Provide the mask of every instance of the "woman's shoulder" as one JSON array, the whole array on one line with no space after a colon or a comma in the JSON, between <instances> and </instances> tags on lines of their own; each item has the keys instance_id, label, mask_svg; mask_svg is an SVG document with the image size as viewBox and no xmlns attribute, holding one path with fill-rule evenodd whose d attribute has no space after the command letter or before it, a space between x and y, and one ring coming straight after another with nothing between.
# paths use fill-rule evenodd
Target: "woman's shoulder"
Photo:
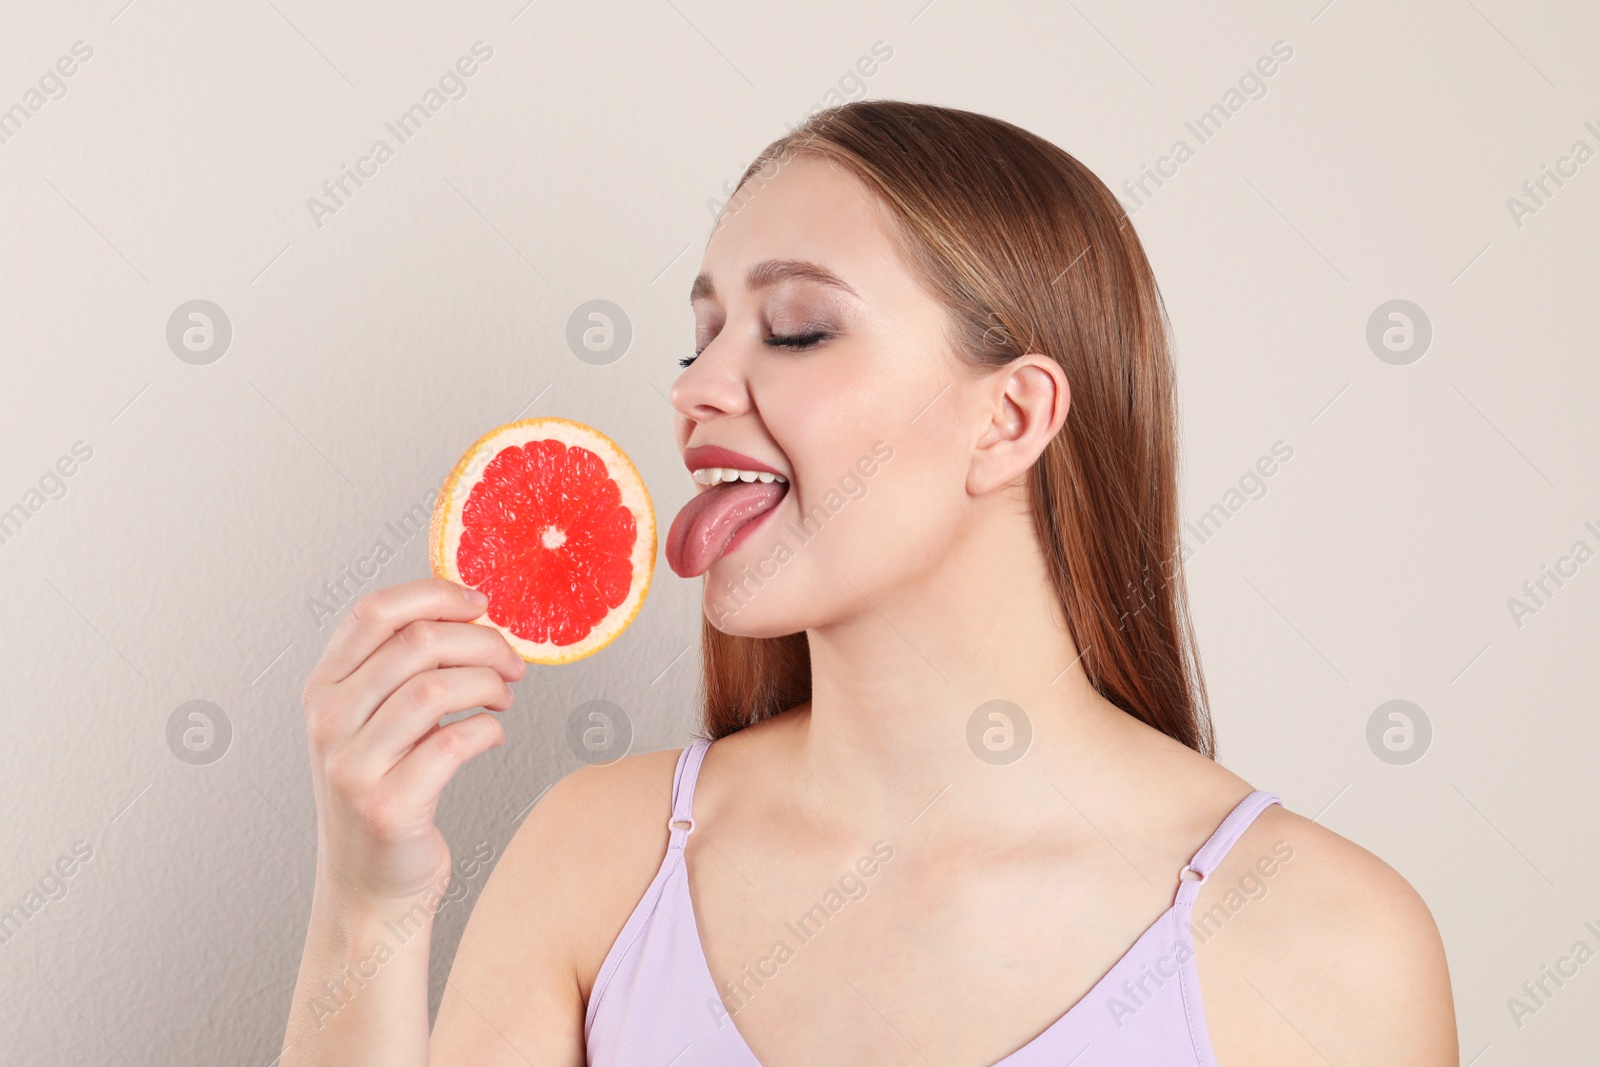
<instances>
[{"instance_id":1,"label":"woman's shoulder","mask_svg":"<svg viewBox=\"0 0 1600 1067\"><path fill-rule=\"evenodd\" d=\"M1190 917L1212 1039L1220 1062L1359 1062L1367 1064L1456 1064L1457 1052L1453 1003L1443 944L1433 916L1415 888L1389 864L1362 846L1277 803L1264 808L1201 886Z\"/></svg>"},{"instance_id":2,"label":"woman's shoulder","mask_svg":"<svg viewBox=\"0 0 1600 1067\"><path fill-rule=\"evenodd\" d=\"M660 867L668 843L672 779L679 748L625 757L605 766L585 766L558 779L532 805L494 869L470 915L455 958L430 1045L437 1063L527 1063L516 1051L542 1062L579 1062L582 1054L582 1024L589 993L606 954Z\"/></svg>"},{"instance_id":3,"label":"woman's shoulder","mask_svg":"<svg viewBox=\"0 0 1600 1067\"><path fill-rule=\"evenodd\" d=\"M517 960L528 961L536 955L563 970L585 999L605 956L660 867L668 845L672 782L680 748L630 755L604 765L584 765L555 781L534 803L512 837L475 906L462 944Z\"/></svg>"},{"instance_id":4,"label":"woman's shoulder","mask_svg":"<svg viewBox=\"0 0 1600 1067\"><path fill-rule=\"evenodd\" d=\"M582 766L556 781L531 809L508 848L502 864L514 859L529 888L538 892L567 928L574 970L586 994L609 948L658 871L668 846L673 778L681 747L630 755L607 764Z\"/></svg>"}]
</instances>

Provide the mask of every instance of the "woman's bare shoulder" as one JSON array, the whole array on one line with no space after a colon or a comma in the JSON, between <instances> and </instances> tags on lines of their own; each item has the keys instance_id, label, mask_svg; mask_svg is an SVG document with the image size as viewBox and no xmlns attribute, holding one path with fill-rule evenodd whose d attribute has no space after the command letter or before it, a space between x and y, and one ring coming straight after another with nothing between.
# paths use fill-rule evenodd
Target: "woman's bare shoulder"
<instances>
[{"instance_id":1,"label":"woman's bare shoulder","mask_svg":"<svg viewBox=\"0 0 1600 1067\"><path fill-rule=\"evenodd\" d=\"M1442 940L1430 911L1416 890L1391 866L1366 849L1303 816L1274 804L1263 810L1201 886L1191 917L1208 1025L1219 1062L1272 1062L1281 1064L1353 1062L1375 1065L1452 1065L1458 1062L1453 1001Z\"/></svg>"},{"instance_id":2,"label":"woman's bare shoulder","mask_svg":"<svg viewBox=\"0 0 1600 1067\"><path fill-rule=\"evenodd\" d=\"M625 757L610 764L583 767L558 780L532 809L506 852L508 861L516 851L528 888L547 896L562 913L559 921L576 935L572 944L574 968L586 994L611 944L653 878L662 861L668 843L672 781L680 749L668 749Z\"/></svg>"},{"instance_id":3,"label":"woman's bare shoulder","mask_svg":"<svg viewBox=\"0 0 1600 1067\"><path fill-rule=\"evenodd\" d=\"M589 992L608 951L658 870L667 848L672 780L680 748L628 756L604 766L585 766L556 781L528 812L489 878L465 928L435 1025L432 1050L436 1063L464 1063L583 1063L582 1022Z\"/></svg>"}]
</instances>

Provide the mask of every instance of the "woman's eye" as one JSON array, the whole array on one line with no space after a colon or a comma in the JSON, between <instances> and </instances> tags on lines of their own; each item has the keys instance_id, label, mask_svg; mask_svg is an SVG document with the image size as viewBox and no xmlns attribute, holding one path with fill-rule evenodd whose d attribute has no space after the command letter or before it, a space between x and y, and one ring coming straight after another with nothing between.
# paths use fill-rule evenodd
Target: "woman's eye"
<instances>
[{"instance_id":1,"label":"woman's eye","mask_svg":"<svg viewBox=\"0 0 1600 1067\"><path fill-rule=\"evenodd\" d=\"M797 350L807 348L827 339L830 335L827 331L815 330L801 334L784 336L776 334L763 342L769 346L789 348ZM704 349L696 351L693 357L680 357L677 361L680 367L686 368L694 362Z\"/></svg>"},{"instance_id":2,"label":"woman's eye","mask_svg":"<svg viewBox=\"0 0 1600 1067\"><path fill-rule=\"evenodd\" d=\"M826 339L829 335L826 331L814 330L801 334L786 336L775 335L765 341L766 345L798 349L806 348Z\"/></svg>"}]
</instances>

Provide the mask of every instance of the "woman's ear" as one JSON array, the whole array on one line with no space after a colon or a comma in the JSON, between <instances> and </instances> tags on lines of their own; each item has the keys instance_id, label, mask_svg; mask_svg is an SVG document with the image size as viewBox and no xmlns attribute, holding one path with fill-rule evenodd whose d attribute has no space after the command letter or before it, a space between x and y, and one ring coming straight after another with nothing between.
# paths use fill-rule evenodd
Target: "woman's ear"
<instances>
[{"instance_id":1,"label":"woman's ear","mask_svg":"<svg viewBox=\"0 0 1600 1067\"><path fill-rule=\"evenodd\" d=\"M1063 370L1055 359L1041 353L1028 353L995 370L991 418L975 446L967 484L967 492L978 496L1009 484L1021 477L1032 465L1064 423L1070 400L1070 389Z\"/></svg>"}]
</instances>

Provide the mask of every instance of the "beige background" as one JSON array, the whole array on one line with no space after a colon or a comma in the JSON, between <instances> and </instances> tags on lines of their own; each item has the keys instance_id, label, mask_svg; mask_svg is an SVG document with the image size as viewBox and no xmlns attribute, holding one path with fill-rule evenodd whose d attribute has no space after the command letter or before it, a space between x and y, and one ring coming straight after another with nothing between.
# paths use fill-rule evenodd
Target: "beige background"
<instances>
[{"instance_id":1,"label":"beige background","mask_svg":"<svg viewBox=\"0 0 1600 1067\"><path fill-rule=\"evenodd\" d=\"M312 889L314 813L297 695L333 624L316 625L307 601L384 539L396 552L367 587L426 574L424 545L387 533L480 433L517 415L562 414L608 431L642 467L664 527L692 489L673 448L665 393L693 339L686 295L721 190L762 146L839 91L954 105L1005 117L1068 148L1116 189L1155 162L1280 39L1294 54L1134 216L1170 305L1182 375L1185 518L1198 520L1279 440L1294 454L1191 560L1192 589L1225 764L1395 865L1430 902L1450 950L1464 1061L1487 1067L1593 1061L1600 962L1589 962L1518 1028L1506 1001L1600 925L1595 648L1600 562L1588 562L1518 627L1506 602L1581 539L1600 549L1594 326L1600 160L1588 162L1519 226L1506 201L1600 125L1594 8L1490 1L1176 4L907 2L753 5L714 0L411 2L103 0L94 4L8 3L0 13L0 109L14 105L80 39L94 55L0 147L0 298L4 351L0 509L18 505L78 440L93 454L1 547L5 736L0 909L20 902L79 841L94 853L0 950L6 1064L269 1064L282 1032ZM662 566L639 620L607 654L524 680L508 743L468 768L446 794L442 820L459 856L504 845L531 800L579 763L564 740L567 714L586 699L611 698L631 713L638 750L682 745L691 730L700 588ZM306 201L355 160L478 39L494 55L340 210L315 224ZM169 314L195 297L216 302L232 321L232 345L210 366L180 362L164 339ZM165 738L173 709L194 698L216 702L234 727L224 758L201 768L176 759ZM1379 361L1365 341L1368 316L1392 298L1419 304L1434 328L1424 358L1403 367ZM1366 724L1379 704L1400 697L1423 708L1435 733L1422 760L1394 767L1368 748ZM623 359L593 367L567 349L568 315L597 297L624 308L634 335ZM440 914L434 1003L482 873ZM844 77L878 40L893 51L869 78Z\"/></svg>"}]
</instances>

